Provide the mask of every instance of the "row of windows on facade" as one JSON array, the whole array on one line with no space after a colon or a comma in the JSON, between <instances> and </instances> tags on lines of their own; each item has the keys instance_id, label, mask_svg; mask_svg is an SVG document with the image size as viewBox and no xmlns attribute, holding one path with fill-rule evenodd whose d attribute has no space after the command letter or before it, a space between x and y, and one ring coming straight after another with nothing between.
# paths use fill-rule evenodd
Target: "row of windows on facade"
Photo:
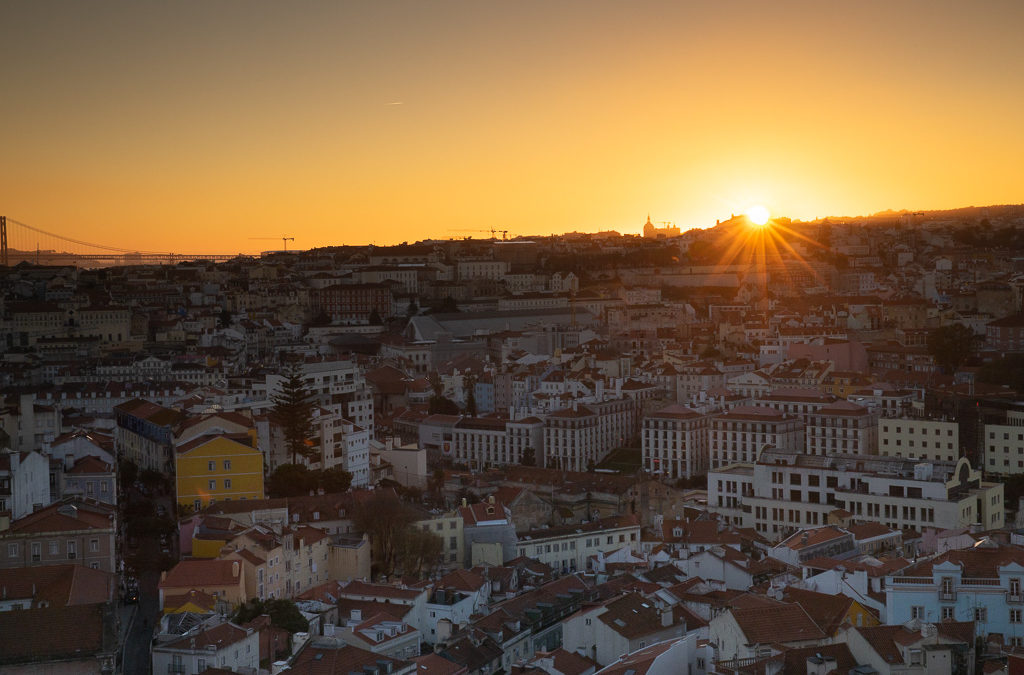
<instances>
[{"instance_id":1,"label":"row of windows on facade","mask_svg":"<svg viewBox=\"0 0 1024 675\"><path fill-rule=\"evenodd\" d=\"M77 540L67 540L65 543L65 551L68 559L75 559L77 556ZM33 561L39 561L41 558L42 542L30 542L30 548L31 556ZM47 542L47 550L49 556L53 556L60 555L60 542L51 540ZM8 558L17 558L20 554L20 543L14 542L8 544ZM89 552L94 553L99 551L99 539L94 538L89 540Z\"/></svg>"},{"instance_id":2,"label":"row of windows on facade","mask_svg":"<svg viewBox=\"0 0 1024 675\"><path fill-rule=\"evenodd\" d=\"M559 551L559 543L553 544L543 544L535 546L535 555L540 555ZM584 548L590 548L601 545L601 537L594 537L585 539ZM560 543L560 551L576 550L576 540ZM606 545L612 545L615 541L615 535L608 535L606 538ZM618 534L618 543L626 543L626 534ZM520 556L526 557L526 547L520 547ZM630 533L629 537L629 541L636 541L636 533Z\"/></svg>"},{"instance_id":3,"label":"row of windows on facade","mask_svg":"<svg viewBox=\"0 0 1024 675\"><path fill-rule=\"evenodd\" d=\"M924 427L919 428L911 427L907 427L907 433L912 433L916 430L922 435L928 435L928 428ZM946 436L953 437L953 429L946 429ZM933 429L935 437L941 435L941 430L937 428ZM901 426L895 426L895 433L903 433ZM889 433L889 425L883 425L883 433Z\"/></svg>"},{"instance_id":4,"label":"row of windows on facade","mask_svg":"<svg viewBox=\"0 0 1024 675\"><path fill-rule=\"evenodd\" d=\"M1009 623L1014 624L1019 624L1024 623L1024 610L1018 609L1008 609L1008 615ZM987 615L988 611L988 607L975 607L972 612L974 621L983 623L987 623L988 619ZM956 620L956 607L950 606L942 606L940 609L940 616L942 620ZM926 610L924 606L911 606L911 619L927 620ZM1020 644L1021 637L1015 639L1019 641L1012 644Z\"/></svg>"}]
</instances>

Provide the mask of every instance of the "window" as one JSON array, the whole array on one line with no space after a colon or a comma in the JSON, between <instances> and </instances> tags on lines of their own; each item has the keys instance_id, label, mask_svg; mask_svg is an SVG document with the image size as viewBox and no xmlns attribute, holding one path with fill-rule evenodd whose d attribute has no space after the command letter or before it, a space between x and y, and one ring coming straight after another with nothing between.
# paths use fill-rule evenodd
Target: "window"
<instances>
[{"instance_id":1,"label":"window","mask_svg":"<svg viewBox=\"0 0 1024 675\"><path fill-rule=\"evenodd\" d=\"M925 618L923 606L911 606L911 619L923 619Z\"/></svg>"},{"instance_id":2,"label":"window","mask_svg":"<svg viewBox=\"0 0 1024 675\"><path fill-rule=\"evenodd\" d=\"M8 543L8 557L14 558L18 556L19 551L19 547L17 543Z\"/></svg>"},{"instance_id":3,"label":"window","mask_svg":"<svg viewBox=\"0 0 1024 675\"><path fill-rule=\"evenodd\" d=\"M223 460L223 469L226 470L230 470L231 468L231 460L227 459Z\"/></svg>"},{"instance_id":4,"label":"window","mask_svg":"<svg viewBox=\"0 0 1024 675\"><path fill-rule=\"evenodd\" d=\"M90 539L89 546L89 552L98 552L99 548L99 540L95 538Z\"/></svg>"},{"instance_id":5,"label":"window","mask_svg":"<svg viewBox=\"0 0 1024 675\"><path fill-rule=\"evenodd\" d=\"M1010 623L1018 624L1022 622L1022 610L1018 609L1011 609L1009 612L1009 619Z\"/></svg>"},{"instance_id":6,"label":"window","mask_svg":"<svg viewBox=\"0 0 1024 675\"><path fill-rule=\"evenodd\" d=\"M54 556L58 555L59 551L59 546L57 541L48 541L48 553L50 556Z\"/></svg>"},{"instance_id":7,"label":"window","mask_svg":"<svg viewBox=\"0 0 1024 675\"><path fill-rule=\"evenodd\" d=\"M954 607L950 606L944 606L941 610L941 616L943 620L953 620L954 616Z\"/></svg>"},{"instance_id":8,"label":"window","mask_svg":"<svg viewBox=\"0 0 1024 675\"><path fill-rule=\"evenodd\" d=\"M199 499L195 499L193 505L195 511L199 511L202 507L201 500Z\"/></svg>"},{"instance_id":9,"label":"window","mask_svg":"<svg viewBox=\"0 0 1024 675\"><path fill-rule=\"evenodd\" d=\"M213 471L215 470L215 466L216 464L214 460L210 460L209 462L208 460L208 469L209 471Z\"/></svg>"},{"instance_id":10,"label":"window","mask_svg":"<svg viewBox=\"0 0 1024 675\"><path fill-rule=\"evenodd\" d=\"M983 622L987 622L987 608L983 607L977 607L974 611L974 617L975 621Z\"/></svg>"},{"instance_id":11,"label":"window","mask_svg":"<svg viewBox=\"0 0 1024 675\"><path fill-rule=\"evenodd\" d=\"M224 479L223 484L224 482L224 488L226 489L230 489L231 487L231 479Z\"/></svg>"},{"instance_id":12,"label":"window","mask_svg":"<svg viewBox=\"0 0 1024 675\"><path fill-rule=\"evenodd\" d=\"M208 485L208 489L212 490L216 489L216 480L209 480Z\"/></svg>"},{"instance_id":13,"label":"window","mask_svg":"<svg viewBox=\"0 0 1024 675\"><path fill-rule=\"evenodd\" d=\"M68 540L66 544L67 556L68 559L75 559L77 554L76 541L72 540Z\"/></svg>"}]
</instances>

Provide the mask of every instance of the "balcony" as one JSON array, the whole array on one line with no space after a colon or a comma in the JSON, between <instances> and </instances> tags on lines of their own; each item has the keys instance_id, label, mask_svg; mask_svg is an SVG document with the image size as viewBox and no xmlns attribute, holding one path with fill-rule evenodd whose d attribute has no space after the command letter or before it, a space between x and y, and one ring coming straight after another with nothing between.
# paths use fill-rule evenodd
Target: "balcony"
<instances>
[{"instance_id":1,"label":"balcony","mask_svg":"<svg viewBox=\"0 0 1024 675\"><path fill-rule=\"evenodd\" d=\"M1006 593L1006 602L1011 603L1024 603L1024 595L1020 590L1014 591L1012 590Z\"/></svg>"},{"instance_id":2,"label":"balcony","mask_svg":"<svg viewBox=\"0 0 1024 675\"><path fill-rule=\"evenodd\" d=\"M951 590L940 590L939 595L939 599L942 601L956 601L956 592Z\"/></svg>"}]
</instances>

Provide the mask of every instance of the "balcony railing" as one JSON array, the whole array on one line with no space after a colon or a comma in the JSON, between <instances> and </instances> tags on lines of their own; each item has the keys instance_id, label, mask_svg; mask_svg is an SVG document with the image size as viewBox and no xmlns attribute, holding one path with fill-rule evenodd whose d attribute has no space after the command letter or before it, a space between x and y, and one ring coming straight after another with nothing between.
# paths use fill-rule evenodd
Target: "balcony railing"
<instances>
[{"instance_id":1,"label":"balcony railing","mask_svg":"<svg viewBox=\"0 0 1024 675\"><path fill-rule=\"evenodd\" d=\"M932 577L922 577L900 576L898 577L893 577L887 582L890 586L907 585L933 585L935 582Z\"/></svg>"},{"instance_id":2,"label":"balcony railing","mask_svg":"<svg viewBox=\"0 0 1024 675\"><path fill-rule=\"evenodd\" d=\"M956 601L956 592L951 590L941 590L939 593L940 600L947 601Z\"/></svg>"},{"instance_id":3,"label":"balcony railing","mask_svg":"<svg viewBox=\"0 0 1024 675\"><path fill-rule=\"evenodd\" d=\"M1006 597L1006 601L1009 603L1024 603L1024 594L1019 590L1015 592L1013 591L1007 592Z\"/></svg>"}]
</instances>

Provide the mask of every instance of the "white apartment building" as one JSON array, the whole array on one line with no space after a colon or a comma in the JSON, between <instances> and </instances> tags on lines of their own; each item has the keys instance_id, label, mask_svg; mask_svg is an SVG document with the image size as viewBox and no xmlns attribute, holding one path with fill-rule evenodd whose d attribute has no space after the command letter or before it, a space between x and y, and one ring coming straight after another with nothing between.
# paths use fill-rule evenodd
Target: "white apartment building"
<instances>
[{"instance_id":1,"label":"white apartment building","mask_svg":"<svg viewBox=\"0 0 1024 675\"><path fill-rule=\"evenodd\" d=\"M637 417L636 403L627 398L582 405L574 403L572 407L550 413L544 420L544 437L543 448L546 465L574 471L586 471L599 462L613 449L623 443L632 435Z\"/></svg>"},{"instance_id":2,"label":"white apartment building","mask_svg":"<svg viewBox=\"0 0 1024 675\"><path fill-rule=\"evenodd\" d=\"M314 426L317 430L322 452L322 467L327 468L339 466L352 475L352 487L364 487L370 483L370 451L369 447L370 435L368 430L339 415L324 411L313 419Z\"/></svg>"},{"instance_id":3,"label":"white apartment building","mask_svg":"<svg viewBox=\"0 0 1024 675\"><path fill-rule=\"evenodd\" d=\"M452 458L454 462L468 465L479 470L489 466L502 465L520 462L511 458L507 441L505 421L497 418L485 418L465 417L454 424L452 431Z\"/></svg>"},{"instance_id":4,"label":"white apartment building","mask_svg":"<svg viewBox=\"0 0 1024 675\"><path fill-rule=\"evenodd\" d=\"M528 531L517 535L517 556L533 558L564 574L591 569L591 556L616 550L624 547L640 549L640 523L633 516L615 516L583 524L574 524Z\"/></svg>"},{"instance_id":5,"label":"white apartment building","mask_svg":"<svg viewBox=\"0 0 1024 675\"><path fill-rule=\"evenodd\" d=\"M944 419L929 419L906 417L882 417L878 422L879 455L924 460L939 460L954 462L960 457L959 444L959 426L957 422Z\"/></svg>"},{"instance_id":6,"label":"white apartment building","mask_svg":"<svg viewBox=\"0 0 1024 675\"><path fill-rule=\"evenodd\" d=\"M847 396L848 400L873 410L877 410L882 417L894 417L904 414L907 409L911 408L918 397L916 392L907 389L881 388L866 388L855 392Z\"/></svg>"},{"instance_id":7,"label":"white apartment building","mask_svg":"<svg viewBox=\"0 0 1024 675\"><path fill-rule=\"evenodd\" d=\"M644 418L642 428L642 466L648 472L667 478L676 479L704 473L708 466L708 440L709 416L680 405L670 405Z\"/></svg>"},{"instance_id":8,"label":"white apartment building","mask_svg":"<svg viewBox=\"0 0 1024 675\"><path fill-rule=\"evenodd\" d=\"M254 672L259 669L259 633L250 628L245 628L218 618L206 624L202 624L179 636L175 634L168 639L159 635L152 649L152 673L202 673L211 667L238 672L247 671Z\"/></svg>"},{"instance_id":9,"label":"white apartment building","mask_svg":"<svg viewBox=\"0 0 1024 675\"><path fill-rule=\"evenodd\" d=\"M51 501L50 478L50 462L48 457L38 452L1 452L0 457L0 512L9 512L10 520L17 520L31 514L36 510L49 505Z\"/></svg>"},{"instance_id":10,"label":"white apartment building","mask_svg":"<svg viewBox=\"0 0 1024 675\"><path fill-rule=\"evenodd\" d=\"M806 418L806 453L819 455L836 454L872 455L877 454L878 444L878 413L857 404L844 400L837 400L808 414Z\"/></svg>"},{"instance_id":11,"label":"white apartment building","mask_svg":"<svg viewBox=\"0 0 1024 675\"><path fill-rule=\"evenodd\" d=\"M1012 411L1008 411L1004 423L984 424L984 470L991 474L1009 475L1024 473L1024 411Z\"/></svg>"},{"instance_id":12,"label":"white apartment building","mask_svg":"<svg viewBox=\"0 0 1024 675\"><path fill-rule=\"evenodd\" d=\"M533 448L535 463L542 457L544 438L544 423L538 418L532 417L511 421L494 418L478 418L462 417L452 426L451 457L454 462L481 469L490 466L499 466L522 463L524 451L528 448Z\"/></svg>"},{"instance_id":13,"label":"white apartment building","mask_svg":"<svg viewBox=\"0 0 1024 675\"><path fill-rule=\"evenodd\" d=\"M727 466L708 474L708 506L710 510L720 515L726 524L734 524L742 527L746 520L743 509L744 499L754 496L754 464L739 463Z\"/></svg>"},{"instance_id":14,"label":"white apartment building","mask_svg":"<svg viewBox=\"0 0 1024 675\"><path fill-rule=\"evenodd\" d=\"M740 406L711 418L710 433L710 468L715 469L735 463L754 463L763 449L769 446L799 452L804 450L804 423L798 416L761 406Z\"/></svg>"},{"instance_id":15,"label":"white apartment building","mask_svg":"<svg viewBox=\"0 0 1024 675\"><path fill-rule=\"evenodd\" d=\"M894 529L949 529L979 524L987 530L1004 526L1003 484L981 482L981 472L972 468L966 458L953 462L931 460L918 462L907 458L847 455L821 456L768 447L753 466L749 480L734 467L710 471L708 477L708 509L741 519L741 526L754 528L769 540L777 541L798 529L825 525L830 512L843 508L858 519L880 522ZM717 507L721 497L725 507Z\"/></svg>"}]
</instances>

